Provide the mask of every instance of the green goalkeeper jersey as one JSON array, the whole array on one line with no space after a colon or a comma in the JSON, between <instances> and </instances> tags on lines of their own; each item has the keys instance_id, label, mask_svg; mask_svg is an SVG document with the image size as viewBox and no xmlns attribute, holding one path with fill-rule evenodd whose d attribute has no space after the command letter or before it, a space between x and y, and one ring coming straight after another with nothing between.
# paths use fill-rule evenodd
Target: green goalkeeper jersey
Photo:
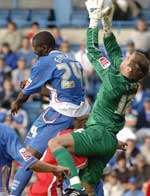
<instances>
[{"instance_id":1,"label":"green goalkeeper jersey","mask_svg":"<svg viewBox=\"0 0 150 196\"><path fill-rule=\"evenodd\" d=\"M109 59L109 60L105 57L101 53L98 48L98 27L94 28L89 28L87 32L87 54L90 61L101 80L102 80L102 84L100 90L97 95L97 97L90 116L88 121L86 125L88 126L95 125L101 125L110 131L116 134L119 130L123 128L125 120L125 112L136 92L138 87L138 83L130 80L124 77L120 72L120 64L122 63L122 59L121 50L113 34L107 37L104 37L104 43Z\"/></svg>"}]
</instances>

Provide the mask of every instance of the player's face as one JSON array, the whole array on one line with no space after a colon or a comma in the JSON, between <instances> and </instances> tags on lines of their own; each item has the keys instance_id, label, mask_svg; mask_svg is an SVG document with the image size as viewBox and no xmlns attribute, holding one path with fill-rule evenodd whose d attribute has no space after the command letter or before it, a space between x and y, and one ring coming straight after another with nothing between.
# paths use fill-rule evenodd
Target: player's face
<instances>
[{"instance_id":1,"label":"player's face","mask_svg":"<svg viewBox=\"0 0 150 196\"><path fill-rule=\"evenodd\" d=\"M39 51L37 46L36 45L35 41L33 39L32 44L32 48L33 52L37 55L39 55Z\"/></svg>"},{"instance_id":2,"label":"player's face","mask_svg":"<svg viewBox=\"0 0 150 196\"><path fill-rule=\"evenodd\" d=\"M40 57L40 56L44 56L44 53L43 55L44 51L43 52L42 47L38 46L36 46L32 44L32 49L35 54Z\"/></svg>"},{"instance_id":3,"label":"player's face","mask_svg":"<svg viewBox=\"0 0 150 196\"><path fill-rule=\"evenodd\" d=\"M48 53L52 50L48 49L45 45L40 46L36 46L34 42L32 42L32 49L34 53L40 57L43 56L48 55Z\"/></svg>"},{"instance_id":4,"label":"player's face","mask_svg":"<svg viewBox=\"0 0 150 196\"><path fill-rule=\"evenodd\" d=\"M138 80L142 79L143 75L142 76L139 72L139 66L140 65L136 64L136 57L134 53L132 54L125 58L125 59L120 66L120 70L123 75L130 79Z\"/></svg>"},{"instance_id":5,"label":"player's face","mask_svg":"<svg viewBox=\"0 0 150 196\"><path fill-rule=\"evenodd\" d=\"M131 59L130 60L130 56L129 56L127 57L126 57L122 63L121 62L120 69L121 73L125 76L128 77L128 76L131 71L131 67L129 67Z\"/></svg>"}]
</instances>

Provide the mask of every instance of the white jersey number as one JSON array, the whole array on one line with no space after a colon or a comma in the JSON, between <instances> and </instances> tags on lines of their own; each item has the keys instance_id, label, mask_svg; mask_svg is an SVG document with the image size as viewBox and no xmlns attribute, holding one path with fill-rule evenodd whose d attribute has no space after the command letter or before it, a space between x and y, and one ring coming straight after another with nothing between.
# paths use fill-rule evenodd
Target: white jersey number
<instances>
[{"instance_id":1,"label":"white jersey number","mask_svg":"<svg viewBox=\"0 0 150 196\"><path fill-rule=\"evenodd\" d=\"M58 70L64 70L64 72L61 78L61 87L62 89L73 88L75 87L75 81L71 80L71 79L72 74L74 74L76 78L80 80L81 81L81 85L83 80L82 76L82 72L77 62L72 62L71 61L70 66L66 63L58 64L56 66Z\"/></svg>"},{"instance_id":2,"label":"white jersey number","mask_svg":"<svg viewBox=\"0 0 150 196\"><path fill-rule=\"evenodd\" d=\"M123 115L125 114L126 110L129 106L131 102L132 98L133 100L134 94L131 95L124 95L122 96L118 105L118 107L115 113Z\"/></svg>"}]
</instances>

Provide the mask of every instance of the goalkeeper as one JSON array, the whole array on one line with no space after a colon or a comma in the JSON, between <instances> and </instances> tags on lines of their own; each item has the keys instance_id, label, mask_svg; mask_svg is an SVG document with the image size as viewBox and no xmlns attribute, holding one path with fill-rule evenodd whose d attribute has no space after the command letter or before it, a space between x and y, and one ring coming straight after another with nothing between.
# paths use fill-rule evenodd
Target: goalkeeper
<instances>
[{"instance_id":1,"label":"goalkeeper","mask_svg":"<svg viewBox=\"0 0 150 196\"><path fill-rule=\"evenodd\" d=\"M132 99L136 93L138 88L138 82L148 74L149 66L149 62L143 53L135 52L123 60L122 59L120 47L118 45L114 35L111 30L111 26L113 13L113 6L111 0L87 0L86 5L89 13L90 21L89 27L87 31L87 45L88 57L102 82L102 85L97 97L90 116L83 131L79 132L74 132L64 136L59 136L49 141L49 147L58 161L58 164L69 168L71 172L69 179L71 188L67 190L65 195L87 195L82 189L81 180L84 185L90 185L84 187L94 187L101 177L105 166L114 154L117 148L118 143L115 135L123 128L125 120L125 112ZM79 155L88 157L88 165L80 174L80 180L77 171L70 154L69 150L74 152ZM103 56L98 47L98 34L99 30L97 25L100 18L103 26L104 36L104 44L110 60ZM92 193L88 195L95 195Z\"/></svg>"}]
</instances>

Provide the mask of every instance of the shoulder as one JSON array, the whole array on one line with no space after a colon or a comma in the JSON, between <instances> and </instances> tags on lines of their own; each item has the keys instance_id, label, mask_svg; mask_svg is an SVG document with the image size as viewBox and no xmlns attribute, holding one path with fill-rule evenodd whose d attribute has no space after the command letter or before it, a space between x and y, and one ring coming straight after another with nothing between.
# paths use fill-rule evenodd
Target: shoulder
<instances>
[{"instance_id":1,"label":"shoulder","mask_svg":"<svg viewBox=\"0 0 150 196\"><path fill-rule=\"evenodd\" d=\"M39 72L37 73L41 72L41 75L43 72L46 73L44 72L49 73L51 70L52 72L55 68L55 64L53 59L48 55L49 56L40 57L37 61L33 66L32 68L32 72Z\"/></svg>"},{"instance_id":2,"label":"shoulder","mask_svg":"<svg viewBox=\"0 0 150 196\"><path fill-rule=\"evenodd\" d=\"M46 66L49 65L53 62L54 58L52 55L47 55L49 56L44 56L39 58L37 62L37 66L38 65Z\"/></svg>"}]
</instances>

